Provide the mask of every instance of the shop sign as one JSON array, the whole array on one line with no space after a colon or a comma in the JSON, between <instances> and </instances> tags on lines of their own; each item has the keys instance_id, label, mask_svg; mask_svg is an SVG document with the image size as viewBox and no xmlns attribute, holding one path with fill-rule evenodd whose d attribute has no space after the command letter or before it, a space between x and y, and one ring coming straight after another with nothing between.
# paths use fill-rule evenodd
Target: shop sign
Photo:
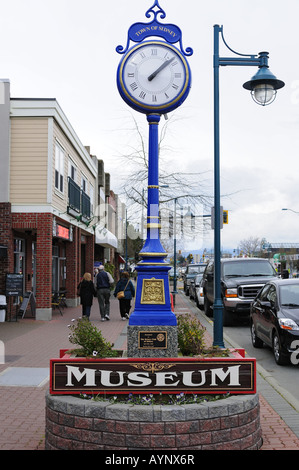
<instances>
[{"instance_id":1,"label":"shop sign","mask_svg":"<svg viewBox=\"0 0 299 470\"><path fill-rule=\"evenodd\" d=\"M240 355L240 359L230 358L209 358L205 359L191 358L115 358L99 359L71 358L51 359L50 364L50 394L79 394L83 393L98 394L160 393L173 394L181 393L218 394L230 393L235 394L250 394L256 392L256 363L254 358L243 358Z\"/></svg>"},{"instance_id":2,"label":"shop sign","mask_svg":"<svg viewBox=\"0 0 299 470\"><path fill-rule=\"evenodd\" d=\"M8 296L22 296L23 294L23 274L15 273L7 273L6 276L6 286L5 295Z\"/></svg>"},{"instance_id":3,"label":"shop sign","mask_svg":"<svg viewBox=\"0 0 299 470\"><path fill-rule=\"evenodd\" d=\"M70 229L61 225L57 224L56 225L56 236L60 238L64 238L65 239L70 240Z\"/></svg>"}]
</instances>

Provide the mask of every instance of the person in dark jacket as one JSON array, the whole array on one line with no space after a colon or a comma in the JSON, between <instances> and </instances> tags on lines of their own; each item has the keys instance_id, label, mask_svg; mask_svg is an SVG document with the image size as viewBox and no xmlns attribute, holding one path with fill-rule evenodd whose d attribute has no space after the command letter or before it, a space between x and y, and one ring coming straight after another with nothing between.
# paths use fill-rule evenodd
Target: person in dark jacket
<instances>
[{"instance_id":1,"label":"person in dark jacket","mask_svg":"<svg viewBox=\"0 0 299 470\"><path fill-rule=\"evenodd\" d=\"M129 272L122 272L120 280L117 283L115 288L114 295L116 297L118 292L123 291L126 297L119 299L119 303L120 313L123 321L129 318L129 314L131 307L131 301L134 296L135 298L135 289L133 284L129 277Z\"/></svg>"},{"instance_id":2,"label":"person in dark jacket","mask_svg":"<svg viewBox=\"0 0 299 470\"><path fill-rule=\"evenodd\" d=\"M82 316L86 316L89 320L91 308L93 302L93 298L96 294L96 292L93 281L92 281L90 273L85 273L81 281L78 286L78 289L80 293L80 298L82 306Z\"/></svg>"},{"instance_id":3,"label":"person in dark jacket","mask_svg":"<svg viewBox=\"0 0 299 470\"><path fill-rule=\"evenodd\" d=\"M100 264L99 271L97 275L96 280L97 294L100 312L102 321L110 320L110 287L114 281L110 273L105 271L104 266Z\"/></svg>"}]
</instances>

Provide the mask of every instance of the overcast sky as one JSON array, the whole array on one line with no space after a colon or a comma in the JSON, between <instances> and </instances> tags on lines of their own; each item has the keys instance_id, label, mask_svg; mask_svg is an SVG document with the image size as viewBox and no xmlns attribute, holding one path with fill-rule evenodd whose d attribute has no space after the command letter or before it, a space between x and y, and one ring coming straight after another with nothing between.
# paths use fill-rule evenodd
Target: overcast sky
<instances>
[{"instance_id":1,"label":"overcast sky","mask_svg":"<svg viewBox=\"0 0 299 470\"><path fill-rule=\"evenodd\" d=\"M236 248L241 239L252 237L266 238L269 243L299 242L299 88L298 34L299 0L255 0L247 1L239 0L159 0L167 16L162 22L177 24L182 30L184 48L192 47L195 53L188 59L192 73L192 87L189 97L176 113L177 121L168 137L168 143L176 150L171 157L171 166L177 170L204 172L213 194L213 24L223 25L225 38L230 47L240 53L255 54L265 50L270 52L269 64L271 72L286 83L271 106L257 106L242 85L256 73L256 67L222 67L220 71L221 131L221 194L231 196L222 198L222 206L229 211L229 223L222 231L222 247ZM128 28L135 22L149 22L144 13L153 5L154 0L64 0L0 0L1 9L0 22L0 77L11 79L11 97L56 98L83 144L91 146L91 153L105 161L105 171L110 172L112 189L117 193L120 171L118 158L134 136L127 132L131 112L119 95L116 85L116 70L121 57L114 49L119 45L126 45ZM213 241L212 232L203 240L199 237L194 245L199 248L211 247ZM147 128L145 115L132 111L139 124ZM221 44L220 54L227 57L231 53ZM298 212L282 211L283 207Z\"/></svg>"}]
</instances>

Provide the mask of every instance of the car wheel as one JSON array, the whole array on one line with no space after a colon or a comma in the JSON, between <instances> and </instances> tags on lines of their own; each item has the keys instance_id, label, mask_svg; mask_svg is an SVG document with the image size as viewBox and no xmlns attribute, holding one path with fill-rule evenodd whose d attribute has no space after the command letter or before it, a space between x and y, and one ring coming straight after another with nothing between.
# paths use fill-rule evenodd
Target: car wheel
<instances>
[{"instance_id":1,"label":"car wheel","mask_svg":"<svg viewBox=\"0 0 299 470\"><path fill-rule=\"evenodd\" d=\"M251 329L250 327L251 332L251 336L252 344L254 348L262 348L263 346L263 341L259 338L257 337L255 327L253 321L251 324Z\"/></svg>"},{"instance_id":2,"label":"car wheel","mask_svg":"<svg viewBox=\"0 0 299 470\"><path fill-rule=\"evenodd\" d=\"M278 365L283 365L288 363L289 362L289 358L285 355L282 353L280 341L278 336L276 332L275 332L273 336L273 350L275 361Z\"/></svg>"},{"instance_id":3,"label":"car wheel","mask_svg":"<svg viewBox=\"0 0 299 470\"><path fill-rule=\"evenodd\" d=\"M211 308L211 305L206 296L204 296L204 314L205 312L206 316L211 317L213 316L213 312Z\"/></svg>"}]
</instances>

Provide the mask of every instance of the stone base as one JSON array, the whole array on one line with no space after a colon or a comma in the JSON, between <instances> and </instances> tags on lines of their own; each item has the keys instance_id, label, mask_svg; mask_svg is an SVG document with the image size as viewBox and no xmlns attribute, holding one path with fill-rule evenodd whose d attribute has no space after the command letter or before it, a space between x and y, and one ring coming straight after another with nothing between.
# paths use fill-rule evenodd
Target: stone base
<instances>
[{"instance_id":1,"label":"stone base","mask_svg":"<svg viewBox=\"0 0 299 470\"><path fill-rule=\"evenodd\" d=\"M128 325L127 330L127 357L144 358L153 357L157 358L170 357L178 357L177 326L155 325ZM163 335L161 343L163 346L159 348L159 342L154 339L159 335L159 331ZM165 335L166 337L166 345L165 342Z\"/></svg>"},{"instance_id":2,"label":"stone base","mask_svg":"<svg viewBox=\"0 0 299 470\"><path fill-rule=\"evenodd\" d=\"M52 320L52 308L37 308L36 310L36 314L35 319L38 320L44 321L48 321Z\"/></svg>"},{"instance_id":3,"label":"stone base","mask_svg":"<svg viewBox=\"0 0 299 470\"><path fill-rule=\"evenodd\" d=\"M119 451L162 450L179 450L187 454L192 450L258 450L262 445L262 434L260 422L259 400L258 395L240 395L200 404L174 405L138 405L110 403L109 400L103 401L90 401L70 396L54 396L47 394L46 401L46 431L45 450L110 450L115 449Z\"/></svg>"}]
</instances>

